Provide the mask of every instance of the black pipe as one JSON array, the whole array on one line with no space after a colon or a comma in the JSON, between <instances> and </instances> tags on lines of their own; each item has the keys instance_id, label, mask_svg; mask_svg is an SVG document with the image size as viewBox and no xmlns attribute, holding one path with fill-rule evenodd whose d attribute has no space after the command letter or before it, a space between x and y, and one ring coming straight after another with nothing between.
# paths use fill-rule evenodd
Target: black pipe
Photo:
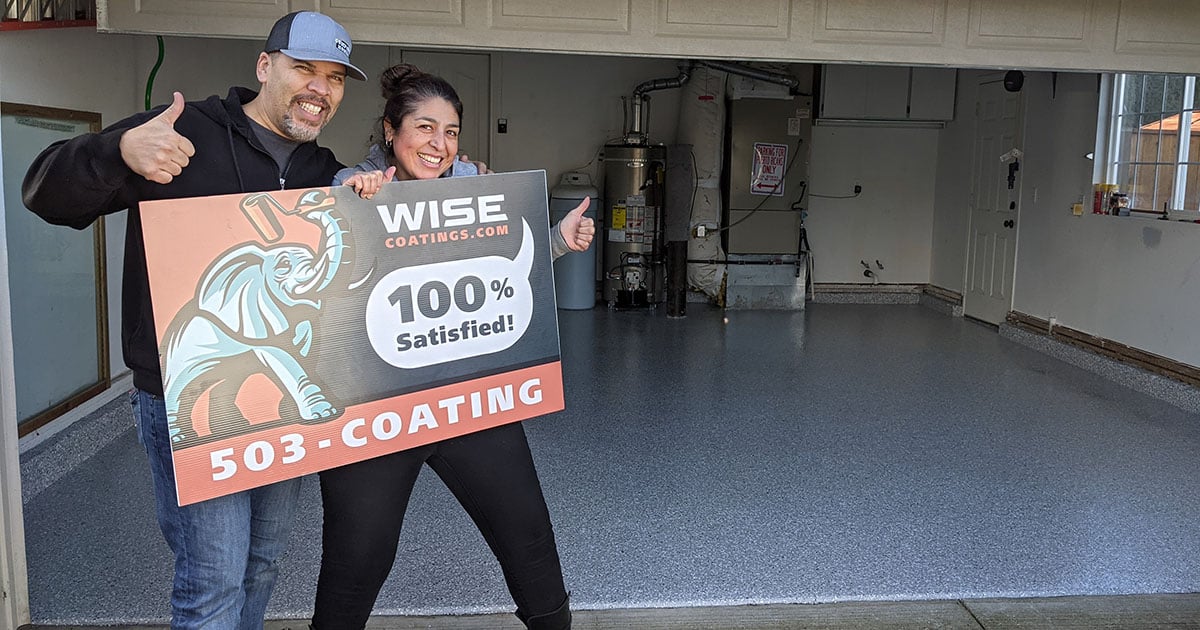
<instances>
[{"instance_id":1,"label":"black pipe","mask_svg":"<svg viewBox=\"0 0 1200 630\"><path fill-rule=\"evenodd\" d=\"M792 76L758 69L739 64L712 60L701 60L694 63L699 65L730 73L749 77L768 82L784 85L788 87L790 94L811 96L811 94L799 92L799 80Z\"/></svg>"},{"instance_id":2,"label":"black pipe","mask_svg":"<svg viewBox=\"0 0 1200 630\"><path fill-rule=\"evenodd\" d=\"M665 89L678 88L685 84L690 79L690 64L688 67L680 66L678 75L673 78L664 78L648 80L636 86L633 93L635 97L642 97L646 92Z\"/></svg>"},{"instance_id":3,"label":"black pipe","mask_svg":"<svg viewBox=\"0 0 1200 630\"><path fill-rule=\"evenodd\" d=\"M718 259L688 259L684 262L691 264L716 264L739 265L799 265L803 263L800 260L792 261L766 260L740 260Z\"/></svg>"},{"instance_id":4,"label":"black pipe","mask_svg":"<svg viewBox=\"0 0 1200 630\"><path fill-rule=\"evenodd\" d=\"M667 252L667 271L668 275L667 290L667 316L671 318L686 318L687 270L686 266L688 245L688 241L669 241L666 246Z\"/></svg>"}]
</instances>

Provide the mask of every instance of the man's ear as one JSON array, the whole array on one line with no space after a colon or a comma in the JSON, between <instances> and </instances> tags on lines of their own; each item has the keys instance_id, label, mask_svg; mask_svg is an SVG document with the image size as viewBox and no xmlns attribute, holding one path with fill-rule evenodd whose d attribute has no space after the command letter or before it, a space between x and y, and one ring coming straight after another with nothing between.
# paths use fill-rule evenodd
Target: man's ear
<instances>
[{"instance_id":1,"label":"man's ear","mask_svg":"<svg viewBox=\"0 0 1200 630\"><path fill-rule=\"evenodd\" d=\"M266 83L272 61L271 56L265 52L261 52L256 64L256 74L257 78L260 83Z\"/></svg>"}]
</instances>

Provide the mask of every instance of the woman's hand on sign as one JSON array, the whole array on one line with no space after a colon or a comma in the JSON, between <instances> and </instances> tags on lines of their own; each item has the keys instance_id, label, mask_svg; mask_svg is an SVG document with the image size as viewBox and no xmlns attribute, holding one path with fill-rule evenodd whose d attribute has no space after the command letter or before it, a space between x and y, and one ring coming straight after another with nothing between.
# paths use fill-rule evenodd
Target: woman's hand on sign
<instances>
[{"instance_id":1,"label":"woman's hand on sign","mask_svg":"<svg viewBox=\"0 0 1200 630\"><path fill-rule=\"evenodd\" d=\"M377 170L360 172L355 174L346 180L343 185L349 186L364 199L371 199L379 190L384 183L391 181L396 169L394 165L385 172Z\"/></svg>"},{"instance_id":2,"label":"woman's hand on sign","mask_svg":"<svg viewBox=\"0 0 1200 630\"><path fill-rule=\"evenodd\" d=\"M464 153L460 155L458 159L463 162L474 164L478 173L483 175L490 174L494 174L494 171L490 170L485 162L479 161L473 161L469 159L468 155Z\"/></svg>"}]
</instances>

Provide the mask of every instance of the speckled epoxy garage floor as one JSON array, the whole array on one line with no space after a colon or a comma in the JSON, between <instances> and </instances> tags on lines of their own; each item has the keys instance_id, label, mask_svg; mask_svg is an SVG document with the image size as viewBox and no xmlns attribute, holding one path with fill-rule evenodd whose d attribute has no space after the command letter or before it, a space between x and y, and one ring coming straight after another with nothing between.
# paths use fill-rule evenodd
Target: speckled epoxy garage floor
<instances>
[{"instance_id":1,"label":"speckled epoxy garage floor","mask_svg":"<svg viewBox=\"0 0 1200 630\"><path fill-rule=\"evenodd\" d=\"M686 319L669 320L660 312L559 311L568 409L526 424L555 524L573 604L581 609L743 604L1200 592L1200 417L1013 342L985 326L913 305L810 304L804 312L723 312L691 303ZM126 401L120 399L22 458L31 607L34 623L84 624L160 622L166 618L171 559L154 523L151 491ZM426 472L413 495L397 562L376 607L380 615L486 612L512 609L496 563L468 519L433 474ZM319 558L320 510L316 479L306 479L301 513L269 613L274 618L305 618L310 611Z\"/></svg>"}]
</instances>

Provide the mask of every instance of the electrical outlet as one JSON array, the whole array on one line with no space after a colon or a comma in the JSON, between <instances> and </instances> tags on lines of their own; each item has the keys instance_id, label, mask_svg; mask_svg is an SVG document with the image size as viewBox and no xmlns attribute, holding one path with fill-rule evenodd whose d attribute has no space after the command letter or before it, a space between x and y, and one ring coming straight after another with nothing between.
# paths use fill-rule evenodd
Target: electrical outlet
<instances>
[{"instance_id":1,"label":"electrical outlet","mask_svg":"<svg viewBox=\"0 0 1200 630\"><path fill-rule=\"evenodd\" d=\"M508 127L508 120L505 118L497 118L497 134L506 134Z\"/></svg>"},{"instance_id":2,"label":"electrical outlet","mask_svg":"<svg viewBox=\"0 0 1200 630\"><path fill-rule=\"evenodd\" d=\"M853 189L855 195L861 194L862 190L862 186L858 184L855 184Z\"/></svg>"}]
</instances>

